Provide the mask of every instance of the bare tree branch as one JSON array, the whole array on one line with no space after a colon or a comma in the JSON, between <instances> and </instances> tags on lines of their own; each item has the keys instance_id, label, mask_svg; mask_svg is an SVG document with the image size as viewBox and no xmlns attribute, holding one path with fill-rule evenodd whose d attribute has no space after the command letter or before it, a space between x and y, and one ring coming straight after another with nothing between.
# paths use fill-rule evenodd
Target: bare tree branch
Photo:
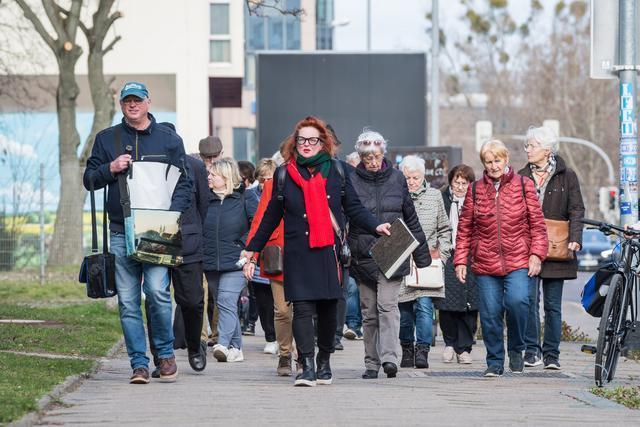
<instances>
[{"instance_id":1,"label":"bare tree branch","mask_svg":"<svg viewBox=\"0 0 640 427\"><path fill-rule=\"evenodd\" d=\"M122 37L118 35L105 47L102 49L102 53L105 54L111 50L112 50L116 43L121 40Z\"/></svg>"},{"instance_id":2,"label":"bare tree branch","mask_svg":"<svg viewBox=\"0 0 640 427\"><path fill-rule=\"evenodd\" d=\"M61 19L61 14L57 10L55 6L55 2L52 0L42 0L42 4L46 14L58 37L58 42L63 43L68 41L73 42L73 40L70 40L69 36L63 24L63 19Z\"/></svg>"},{"instance_id":3,"label":"bare tree branch","mask_svg":"<svg viewBox=\"0 0 640 427\"><path fill-rule=\"evenodd\" d=\"M274 10L278 12L283 15L290 15L296 17L306 14L303 8L294 8L288 9L285 7L281 6L282 0L245 0L248 11L250 15L263 16L262 10L267 9Z\"/></svg>"},{"instance_id":4,"label":"bare tree branch","mask_svg":"<svg viewBox=\"0 0 640 427\"><path fill-rule=\"evenodd\" d=\"M56 51L56 42L46 29L40 20L30 7L25 0L16 0L16 2L23 12L26 18L32 23L34 27L37 32L41 37L54 52Z\"/></svg>"}]
</instances>

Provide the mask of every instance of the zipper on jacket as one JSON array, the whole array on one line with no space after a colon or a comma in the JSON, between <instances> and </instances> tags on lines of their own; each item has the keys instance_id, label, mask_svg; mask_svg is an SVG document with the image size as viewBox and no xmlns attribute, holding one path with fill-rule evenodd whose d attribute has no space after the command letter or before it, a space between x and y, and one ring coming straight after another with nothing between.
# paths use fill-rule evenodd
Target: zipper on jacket
<instances>
[{"instance_id":1,"label":"zipper on jacket","mask_svg":"<svg viewBox=\"0 0 640 427\"><path fill-rule=\"evenodd\" d=\"M135 142L136 150L136 160L139 160L139 156L138 145L139 135L137 131L136 132Z\"/></svg>"},{"instance_id":2,"label":"zipper on jacket","mask_svg":"<svg viewBox=\"0 0 640 427\"><path fill-rule=\"evenodd\" d=\"M501 233L501 226L500 203L500 193L498 188L495 200L496 205L497 219L498 241L498 245L500 262L503 274L504 275L507 273L505 268L502 250Z\"/></svg>"},{"instance_id":3,"label":"zipper on jacket","mask_svg":"<svg viewBox=\"0 0 640 427\"><path fill-rule=\"evenodd\" d=\"M217 252L216 250L217 260L217 271L220 271L220 249L219 228L220 218L222 210L222 205L224 201L224 199L223 198L220 202L220 206L218 214L216 218L216 237L215 235L216 242Z\"/></svg>"}]
</instances>

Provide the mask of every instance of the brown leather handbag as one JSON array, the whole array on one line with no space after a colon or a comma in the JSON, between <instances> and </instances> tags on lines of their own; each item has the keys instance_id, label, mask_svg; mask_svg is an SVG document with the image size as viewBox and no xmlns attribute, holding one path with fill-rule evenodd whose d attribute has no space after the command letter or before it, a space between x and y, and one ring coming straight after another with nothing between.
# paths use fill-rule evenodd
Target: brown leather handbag
<instances>
[{"instance_id":1,"label":"brown leather handbag","mask_svg":"<svg viewBox=\"0 0 640 427\"><path fill-rule=\"evenodd\" d=\"M554 261L566 261L574 258L574 252L568 249L569 239L569 221L545 219L547 230L549 246L548 247L547 260Z\"/></svg>"},{"instance_id":2,"label":"brown leather handbag","mask_svg":"<svg viewBox=\"0 0 640 427\"><path fill-rule=\"evenodd\" d=\"M263 273L271 275L277 275L283 273L283 264L282 249L278 246L266 246L261 252L262 259L263 263Z\"/></svg>"}]
</instances>

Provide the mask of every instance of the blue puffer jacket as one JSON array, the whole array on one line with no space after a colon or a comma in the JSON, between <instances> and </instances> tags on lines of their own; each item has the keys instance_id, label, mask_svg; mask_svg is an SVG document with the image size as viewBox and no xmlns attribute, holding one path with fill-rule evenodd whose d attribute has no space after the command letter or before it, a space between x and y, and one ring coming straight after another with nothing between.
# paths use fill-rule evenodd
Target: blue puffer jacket
<instances>
[{"instance_id":1,"label":"blue puffer jacket","mask_svg":"<svg viewBox=\"0 0 640 427\"><path fill-rule=\"evenodd\" d=\"M114 142L116 128L120 131L121 151L122 155L127 145L131 145L133 160L141 160L145 157L151 160L169 163L181 169L182 173L174 191L170 210L183 212L189 208L193 197L192 184L187 172L188 166L185 161L185 152L182 140L176 133L166 126L159 125L153 116L149 114L151 122L147 128L141 131L129 126L123 118L122 123L103 130L96 135L91 155L88 160L83 178L84 187L89 190L92 179L96 190L108 186L107 210L110 222L109 226L110 230L120 233L124 232L124 223L117 177L111 174L109 167L110 163L117 157Z\"/></svg>"},{"instance_id":2,"label":"blue puffer jacket","mask_svg":"<svg viewBox=\"0 0 640 427\"><path fill-rule=\"evenodd\" d=\"M221 200L217 194L213 193L204 223L203 235L204 239L204 257L203 262L204 270L213 270L223 272L242 270L235 265L239 259L240 253L244 248L250 225L254 212L250 212L243 193L244 189L240 188Z\"/></svg>"}]
</instances>

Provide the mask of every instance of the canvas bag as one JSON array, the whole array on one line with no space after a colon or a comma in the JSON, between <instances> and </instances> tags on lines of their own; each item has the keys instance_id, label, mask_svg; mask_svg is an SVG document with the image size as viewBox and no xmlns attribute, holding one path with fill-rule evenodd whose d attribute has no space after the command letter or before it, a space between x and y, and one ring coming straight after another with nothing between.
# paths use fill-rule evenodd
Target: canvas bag
<instances>
[{"instance_id":1,"label":"canvas bag","mask_svg":"<svg viewBox=\"0 0 640 427\"><path fill-rule=\"evenodd\" d=\"M118 175L118 182L120 193L120 202L123 210L126 252L128 257L140 262L173 267L182 264L182 242L180 230L180 212L170 210L172 196L181 173L177 167L157 160L165 160L167 156L161 155L154 156L144 156L142 160L133 162L127 171ZM119 128L116 127L114 142L117 157L122 154L120 139Z\"/></svg>"}]
</instances>

